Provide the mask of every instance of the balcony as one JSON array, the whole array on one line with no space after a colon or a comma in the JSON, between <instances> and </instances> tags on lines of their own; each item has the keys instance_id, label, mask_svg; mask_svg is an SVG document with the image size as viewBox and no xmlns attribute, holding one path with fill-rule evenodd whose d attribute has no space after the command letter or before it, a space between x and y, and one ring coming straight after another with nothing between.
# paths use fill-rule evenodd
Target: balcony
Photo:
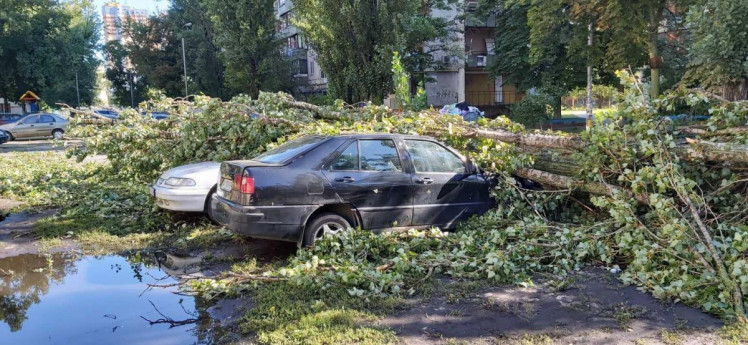
<instances>
[{"instance_id":1,"label":"balcony","mask_svg":"<svg viewBox=\"0 0 748 345\"><path fill-rule=\"evenodd\" d=\"M465 99L469 104L477 106L500 105L510 105L519 102L522 98L523 94L513 90L505 90L501 91L467 91L465 94Z\"/></svg>"},{"instance_id":2,"label":"balcony","mask_svg":"<svg viewBox=\"0 0 748 345\"><path fill-rule=\"evenodd\" d=\"M308 49L304 48L285 48L283 51L284 55L290 58L295 60L298 59L306 59L307 57L307 53Z\"/></svg>"},{"instance_id":3,"label":"balcony","mask_svg":"<svg viewBox=\"0 0 748 345\"><path fill-rule=\"evenodd\" d=\"M473 68L482 69L492 65L496 59L496 54L489 54L485 51L473 51L468 53L465 65L468 68Z\"/></svg>"}]
</instances>

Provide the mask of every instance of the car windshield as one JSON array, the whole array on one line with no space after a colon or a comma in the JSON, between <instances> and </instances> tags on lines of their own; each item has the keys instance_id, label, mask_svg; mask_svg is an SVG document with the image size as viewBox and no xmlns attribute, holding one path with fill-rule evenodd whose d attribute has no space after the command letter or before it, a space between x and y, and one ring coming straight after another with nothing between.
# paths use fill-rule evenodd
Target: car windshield
<instances>
[{"instance_id":1,"label":"car windshield","mask_svg":"<svg viewBox=\"0 0 748 345\"><path fill-rule=\"evenodd\" d=\"M282 163L315 146L319 143L326 139L326 137L320 136L309 136L290 141L260 155L253 158L253 160L265 163L275 164Z\"/></svg>"}]
</instances>

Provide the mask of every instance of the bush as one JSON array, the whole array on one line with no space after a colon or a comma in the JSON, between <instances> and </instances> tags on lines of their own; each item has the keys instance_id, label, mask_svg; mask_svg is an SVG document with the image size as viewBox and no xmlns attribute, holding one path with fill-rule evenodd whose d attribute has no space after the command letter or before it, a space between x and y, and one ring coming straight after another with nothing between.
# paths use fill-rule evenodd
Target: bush
<instances>
[{"instance_id":1,"label":"bush","mask_svg":"<svg viewBox=\"0 0 748 345\"><path fill-rule=\"evenodd\" d=\"M545 122L553 117L554 111L552 105L556 102L553 97L546 93L542 92L536 93L529 93L517 103L511 107L509 118L513 121L524 125L528 127L534 127Z\"/></svg>"}]
</instances>

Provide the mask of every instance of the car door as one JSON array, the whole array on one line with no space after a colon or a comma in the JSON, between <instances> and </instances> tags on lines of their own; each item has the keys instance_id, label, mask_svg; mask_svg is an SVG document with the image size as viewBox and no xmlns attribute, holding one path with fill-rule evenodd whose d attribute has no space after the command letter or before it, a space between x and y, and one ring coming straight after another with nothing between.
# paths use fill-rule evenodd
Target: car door
<instances>
[{"instance_id":1,"label":"car door","mask_svg":"<svg viewBox=\"0 0 748 345\"><path fill-rule=\"evenodd\" d=\"M51 115L43 114L38 117L36 128L36 132L35 136L40 137L52 136L52 132L55 127L56 119Z\"/></svg>"},{"instance_id":2,"label":"car door","mask_svg":"<svg viewBox=\"0 0 748 345\"><path fill-rule=\"evenodd\" d=\"M20 120L11 130L12 135L16 138L27 138L36 136L36 126L39 115L30 115Z\"/></svg>"},{"instance_id":3,"label":"car door","mask_svg":"<svg viewBox=\"0 0 748 345\"><path fill-rule=\"evenodd\" d=\"M359 212L362 222L362 228L369 229L381 229L408 226L412 224L412 198L413 188L411 175L403 170L403 164L394 140L389 139L362 139L350 141L345 149L324 168L323 172L342 201L353 205Z\"/></svg>"},{"instance_id":4,"label":"car door","mask_svg":"<svg viewBox=\"0 0 748 345\"><path fill-rule=\"evenodd\" d=\"M443 228L453 228L457 222L466 219L474 214L482 214L488 207L488 184L482 176L473 172L468 168L465 160L439 143L427 140L405 139L406 149L415 170L413 175L414 185L414 205L413 226L431 225Z\"/></svg>"}]
</instances>

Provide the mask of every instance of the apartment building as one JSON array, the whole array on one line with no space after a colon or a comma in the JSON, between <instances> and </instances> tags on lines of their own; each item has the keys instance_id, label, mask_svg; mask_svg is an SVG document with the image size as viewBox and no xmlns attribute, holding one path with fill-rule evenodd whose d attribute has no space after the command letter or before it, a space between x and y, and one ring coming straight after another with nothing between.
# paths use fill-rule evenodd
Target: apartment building
<instances>
[{"instance_id":1,"label":"apartment building","mask_svg":"<svg viewBox=\"0 0 748 345\"><path fill-rule=\"evenodd\" d=\"M497 78L492 77L488 69L497 57L494 42L496 22L496 17L490 17L483 20L472 19L460 20L459 15L461 10L474 11L477 7L477 1L466 0L464 7L457 9L432 11L432 15L451 19L455 18L455 24L458 34L453 44L464 47L464 52L454 54L447 50L434 53L435 67L427 71L427 75L431 81L425 85L428 102L435 107L457 102L465 102L483 109L489 116L508 112L508 106L518 102L522 96L515 87L503 83L501 76Z\"/></svg>"},{"instance_id":2,"label":"apartment building","mask_svg":"<svg viewBox=\"0 0 748 345\"><path fill-rule=\"evenodd\" d=\"M293 4L291 0L275 0L276 32L279 37L285 41L285 53L294 63L296 71L295 76L299 83L299 88L301 93L306 95L325 94L327 87L327 80L324 73L317 62L317 56L315 52L308 47L304 37L296 27L291 23L294 15L293 8Z\"/></svg>"},{"instance_id":3,"label":"apartment building","mask_svg":"<svg viewBox=\"0 0 748 345\"><path fill-rule=\"evenodd\" d=\"M465 0L463 4L449 9L433 9L430 15L454 20L454 37L445 38L445 42L426 42L425 45L438 46L444 49L432 49L435 63L433 67L425 71L429 82L424 86L429 104L436 107L458 102L465 102L477 106L491 115L508 112L507 106L516 103L522 97L513 86L503 84L502 77L496 78L491 77L488 68L496 57L494 47L495 17L481 21L472 19L461 20L462 10L474 11L478 5L476 0ZM294 14L292 0L275 0L276 26L277 33L286 43L286 54L294 59L297 69L296 76L301 83L300 91L304 94L321 94L327 90L327 80L316 59L316 53L306 45L304 38L299 31L291 22ZM454 49L446 49L449 45Z\"/></svg>"},{"instance_id":4,"label":"apartment building","mask_svg":"<svg viewBox=\"0 0 748 345\"><path fill-rule=\"evenodd\" d=\"M129 38L123 36L122 29L122 23L128 20L131 20L135 22L144 23L147 21L148 15L147 11L142 9L138 9L123 5L117 2L110 2L102 5L102 17L104 38L105 42L115 41L119 41L124 44Z\"/></svg>"}]
</instances>

